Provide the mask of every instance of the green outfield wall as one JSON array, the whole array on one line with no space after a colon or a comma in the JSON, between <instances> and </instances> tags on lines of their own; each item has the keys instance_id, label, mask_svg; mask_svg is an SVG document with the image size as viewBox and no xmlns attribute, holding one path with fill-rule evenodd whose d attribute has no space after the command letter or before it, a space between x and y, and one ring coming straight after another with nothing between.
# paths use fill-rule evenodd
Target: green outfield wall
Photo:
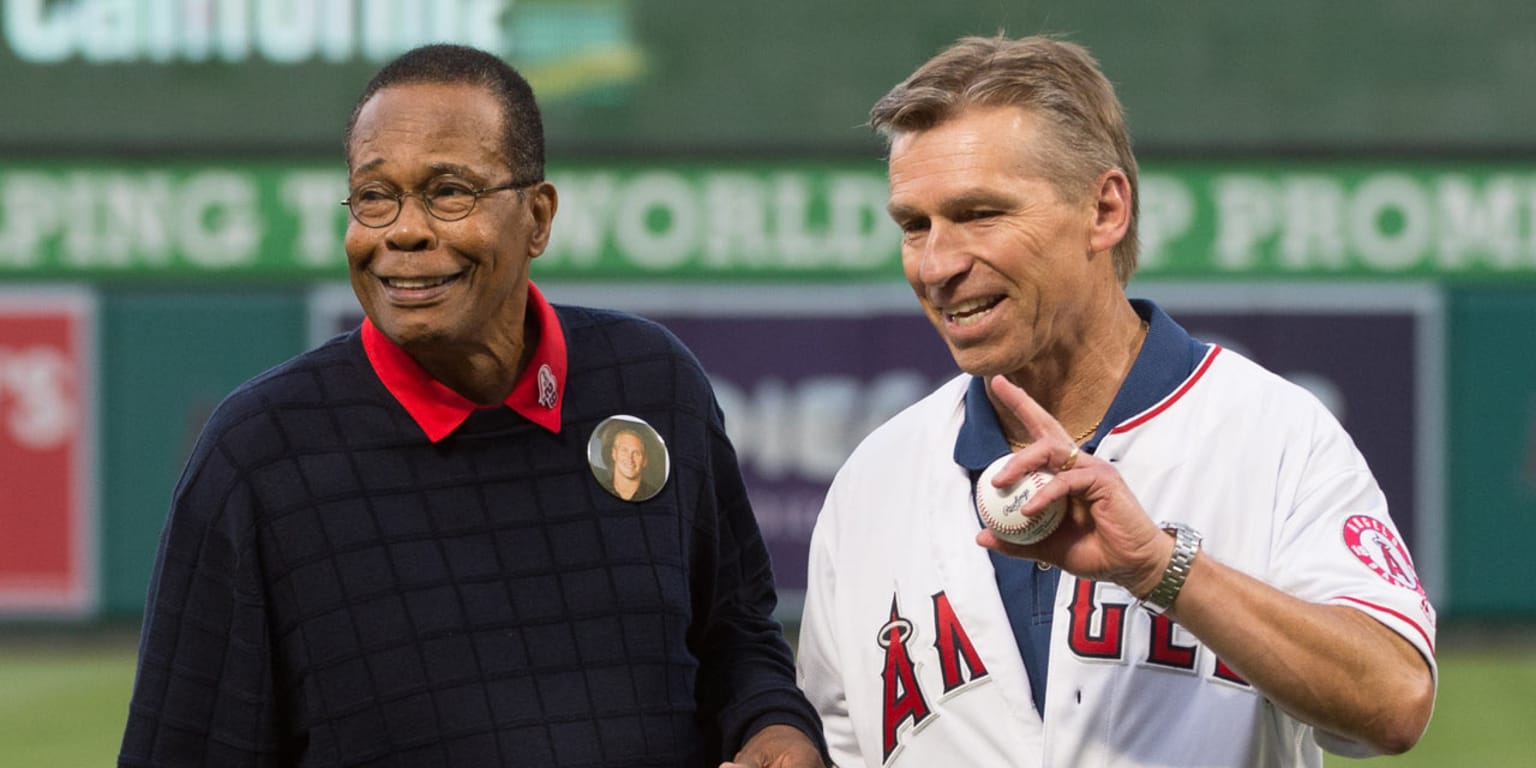
<instances>
[{"instance_id":1,"label":"green outfield wall","mask_svg":"<svg viewBox=\"0 0 1536 768\"><path fill-rule=\"evenodd\" d=\"M175 484L206 417L225 395L247 379L297 353L306 343L306 314L303 297L292 292L209 285L194 291L138 288L101 290L99 305L99 493L100 611L109 616L133 615L142 607L148 575Z\"/></svg>"},{"instance_id":2,"label":"green outfield wall","mask_svg":"<svg viewBox=\"0 0 1536 768\"><path fill-rule=\"evenodd\" d=\"M1453 604L1458 612L1490 619L1536 616L1536 597L1526 584L1532 572L1531 553L1536 550L1536 414L1536 294L1503 286L1464 287L1451 291L1447 418L1450 429L1447 446L1448 508L1453 511L1447 531Z\"/></svg>"}]
</instances>

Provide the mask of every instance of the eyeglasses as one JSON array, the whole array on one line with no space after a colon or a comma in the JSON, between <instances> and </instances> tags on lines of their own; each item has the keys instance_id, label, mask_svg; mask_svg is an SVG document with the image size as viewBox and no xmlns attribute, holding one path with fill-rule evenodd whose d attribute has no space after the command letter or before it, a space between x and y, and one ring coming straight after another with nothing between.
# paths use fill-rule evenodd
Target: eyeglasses
<instances>
[{"instance_id":1,"label":"eyeglasses","mask_svg":"<svg viewBox=\"0 0 1536 768\"><path fill-rule=\"evenodd\" d=\"M404 197L414 195L420 197L427 212L436 219L443 221L456 221L464 219L472 213L480 197L500 191L527 188L540 180L520 181L489 187L475 187L469 182L457 176L444 175L433 178L421 190L399 192L379 183L370 183L356 189L340 204L348 207L354 219L365 227L382 228L394 223L402 210Z\"/></svg>"}]
</instances>

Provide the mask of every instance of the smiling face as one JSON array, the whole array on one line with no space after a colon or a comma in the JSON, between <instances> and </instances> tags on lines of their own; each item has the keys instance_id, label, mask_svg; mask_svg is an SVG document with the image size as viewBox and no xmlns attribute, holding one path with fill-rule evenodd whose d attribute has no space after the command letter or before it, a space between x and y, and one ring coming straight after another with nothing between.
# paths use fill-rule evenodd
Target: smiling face
<instances>
[{"instance_id":1,"label":"smiling face","mask_svg":"<svg viewBox=\"0 0 1536 768\"><path fill-rule=\"evenodd\" d=\"M405 196L398 219L386 227L369 228L349 218L345 242L352 284L366 315L386 336L416 357L485 352L515 361L521 350L529 264L546 246L556 201L552 187L542 182L523 191L509 190L482 195L469 217L446 223L429 215L417 194ZM507 184L518 175L500 146L502 117L498 103L488 90L472 85L427 83L389 86L373 95L360 111L352 135L348 158L350 189L377 184L396 192L418 192L434 179L446 175L458 176L477 188Z\"/></svg>"},{"instance_id":2,"label":"smiling face","mask_svg":"<svg viewBox=\"0 0 1536 768\"><path fill-rule=\"evenodd\" d=\"M928 130L898 134L892 142L889 162L890 214L903 231L902 257L905 275L960 368L975 375L1014 374L1066 354L1087 338L1094 323L1121 295L1109 251L1125 230L1105 225L1102 176L1097 189L1085 189L1081 200L1066 199L1035 157L1045 151L1046 127L1039 118L1022 108L974 106Z\"/></svg>"},{"instance_id":3,"label":"smiling face","mask_svg":"<svg viewBox=\"0 0 1536 768\"><path fill-rule=\"evenodd\" d=\"M638 481L646 465L645 445L643 441L635 432L623 431L615 435L611 455L615 470L618 476L630 481Z\"/></svg>"}]
</instances>

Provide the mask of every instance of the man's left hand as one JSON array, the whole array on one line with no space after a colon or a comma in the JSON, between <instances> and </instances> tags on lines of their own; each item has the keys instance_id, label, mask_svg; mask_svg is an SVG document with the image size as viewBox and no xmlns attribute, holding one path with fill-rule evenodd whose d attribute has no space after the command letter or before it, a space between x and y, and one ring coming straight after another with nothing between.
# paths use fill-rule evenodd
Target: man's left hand
<instances>
[{"instance_id":1,"label":"man's left hand","mask_svg":"<svg viewBox=\"0 0 1536 768\"><path fill-rule=\"evenodd\" d=\"M767 726L752 736L736 755L733 761L722 763L720 768L824 768L825 764L811 739L798 729L788 725L777 724Z\"/></svg>"}]
</instances>

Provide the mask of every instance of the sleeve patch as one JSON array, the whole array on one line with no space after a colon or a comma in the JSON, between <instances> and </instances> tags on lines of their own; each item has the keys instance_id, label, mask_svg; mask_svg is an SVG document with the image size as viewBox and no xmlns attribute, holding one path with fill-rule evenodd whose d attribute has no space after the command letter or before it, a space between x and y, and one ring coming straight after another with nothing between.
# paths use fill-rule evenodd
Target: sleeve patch
<instances>
[{"instance_id":1,"label":"sleeve patch","mask_svg":"<svg viewBox=\"0 0 1536 768\"><path fill-rule=\"evenodd\" d=\"M1383 579L1396 586L1416 592L1421 595L1425 594L1423 586L1414 568L1410 554L1391 527L1379 519L1364 515L1357 515L1348 519L1343 525L1343 539L1348 549L1358 560Z\"/></svg>"}]
</instances>

